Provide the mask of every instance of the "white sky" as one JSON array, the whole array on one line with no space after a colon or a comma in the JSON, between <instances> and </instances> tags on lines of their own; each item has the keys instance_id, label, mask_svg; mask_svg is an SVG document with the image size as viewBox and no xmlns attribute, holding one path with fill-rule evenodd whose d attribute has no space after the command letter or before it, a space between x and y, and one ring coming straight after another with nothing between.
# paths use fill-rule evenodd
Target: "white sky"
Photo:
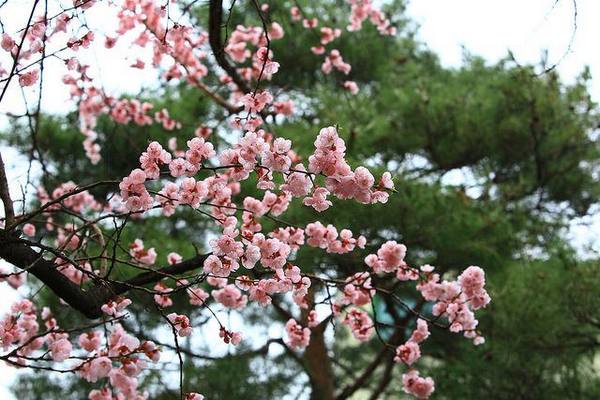
<instances>
[{"instance_id":1,"label":"white sky","mask_svg":"<svg viewBox=\"0 0 600 400\"><path fill-rule=\"evenodd\" d=\"M459 66L462 59L462 45L471 53L482 56L492 62L504 57L510 48L520 63L535 63L541 60L542 50L548 50L549 64L557 62L567 49L573 29L573 0L567 0L550 0L412 0L407 13L421 25L419 38L438 54L443 64L449 66ZM558 66L558 70L565 81L572 82L586 64L590 67L593 77L600 76L600 57L597 46L600 35L600 0L577 0L577 31L570 51ZM100 50L93 61L99 63L103 82L114 95L120 90L134 92L146 82L152 82L151 74L124 68L136 60L120 61L108 56ZM59 79L48 79L44 90L51 95L46 97L43 109L53 112L64 112L72 107ZM592 222L590 226L574 224L571 235L582 247L589 243L599 250L600 244L597 234L600 230L600 216L582 222ZM22 0L10 2L0 14L3 23L17 23L19 27L24 26L26 11ZM15 369L2 367L0 375L0 398L8 400L16 399L8 392L9 385L14 381ZM0 111L22 112L22 100L18 89L13 85L6 100L0 106ZM15 292L0 285L0 312L4 311L14 296ZM13 156L7 163L15 166L7 171L12 182L23 176L23 168L13 164L19 161ZM104 12L98 10L97 17L89 22L108 30ZM594 99L600 102L600 79L592 81L591 91ZM128 49L121 49L120 53L126 57ZM12 191L18 194L18 186L12 186Z\"/></svg>"}]
</instances>

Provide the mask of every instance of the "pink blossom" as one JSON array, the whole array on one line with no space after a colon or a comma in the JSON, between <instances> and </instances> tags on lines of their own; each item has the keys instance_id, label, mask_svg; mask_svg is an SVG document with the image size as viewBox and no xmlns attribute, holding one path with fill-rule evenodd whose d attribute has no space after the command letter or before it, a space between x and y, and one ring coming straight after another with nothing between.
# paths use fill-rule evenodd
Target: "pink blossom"
<instances>
[{"instance_id":1,"label":"pink blossom","mask_svg":"<svg viewBox=\"0 0 600 400\"><path fill-rule=\"evenodd\" d=\"M405 267L404 258L406 254L406 248L403 244L399 244L395 241L387 241L378 249L377 254L370 254L365 259L365 263L372 268L374 272L379 273L385 272L387 273L392 272Z\"/></svg>"},{"instance_id":2,"label":"pink blossom","mask_svg":"<svg viewBox=\"0 0 600 400\"><path fill-rule=\"evenodd\" d=\"M266 47L262 47L257 50L256 55L256 68L264 74L270 75L274 74L279 70L280 64L276 62L272 61L272 51L269 51Z\"/></svg>"},{"instance_id":3,"label":"pink blossom","mask_svg":"<svg viewBox=\"0 0 600 400\"><path fill-rule=\"evenodd\" d=\"M269 30L269 35L272 40L275 40L280 39L284 37L284 31L280 24L276 22L273 22Z\"/></svg>"},{"instance_id":4,"label":"pink blossom","mask_svg":"<svg viewBox=\"0 0 600 400\"><path fill-rule=\"evenodd\" d=\"M144 242L140 239L135 239L135 241L131 244L129 248L130 254L135 260L142 264L148 265L152 265L155 263L157 255L155 249L151 248L146 250L144 247Z\"/></svg>"},{"instance_id":5,"label":"pink blossom","mask_svg":"<svg viewBox=\"0 0 600 400\"><path fill-rule=\"evenodd\" d=\"M23 226L23 233L26 235L31 237L35 236L36 230L35 226L33 224L27 223Z\"/></svg>"},{"instance_id":6,"label":"pink blossom","mask_svg":"<svg viewBox=\"0 0 600 400\"><path fill-rule=\"evenodd\" d=\"M420 318L418 319L417 320L417 326L415 330L413 332L409 340L416 343L420 343L427 339L430 335L427 322Z\"/></svg>"},{"instance_id":7,"label":"pink blossom","mask_svg":"<svg viewBox=\"0 0 600 400\"><path fill-rule=\"evenodd\" d=\"M182 256L177 253L173 252L172 252L167 255L167 261L169 265L172 265L180 263L183 259Z\"/></svg>"},{"instance_id":8,"label":"pink blossom","mask_svg":"<svg viewBox=\"0 0 600 400\"><path fill-rule=\"evenodd\" d=\"M310 341L310 335L311 333L309 328L303 327L297 322L293 319L289 319L285 325L286 332L288 337L287 342L291 347L298 348L304 348L309 345Z\"/></svg>"},{"instance_id":9,"label":"pink blossom","mask_svg":"<svg viewBox=\"0 0 600 400\"><path fill-rule=\"evenodd\" d=\"M273 96L267 91L262 91L258 93L249 93L245 95L240 99L244 107L245 111L253 113L260 113L265 107L265 106L273 101Z\"/></svg>"},{"instance_id":10,"label":"pink blossom","mask_svg":"<svg viewBox=\"0 0 600 400\"><path fill-rule=\"evenodd\" d=\"M356 308L350 308L347 312L345 317L342 322L351 329L353 336L360 341L366 341L370 339L373 333L374 329L373 322L366 312L363 311Z\"/></svg>"},{"instance_id":11,"label":"pink blossom","mask_svg":"<svg viewBox=\"0 0 600 400\"><path fill-rule=\"evenodd\" d=\"M417 360L420 358L421 354L420 348L418 344L411 341L409 341L401 345L396 348L396 355L394 361L398 363L402 362L409 366L413 364Z\"/></svg>"},{"instance_id":12,"label":"pink blossom","mask_svg":"<svg viewBox=\"0 0 600 400\"><path fill-rule=\"evenodd\" d=\"M335 29L328 27L322 27L320 31L321 33L321 40L320 40L322 45L326 45L341 35L341 30L336 28L337 29Z\"/></svg>"},{"instance_id":13,"label":"pink blossom","mask_svg":"<svg viewBox=\"0 0 600 400\"><path fill-rule=\"evenodd\" d=\"M376 292L372 285L370 276L368 272L363 272L361 273L357 273L350 277L346 278L346 284L343 289L344 297L344 303L350 303L358 306L362 306L370 303L372 298Z\"/></svg>"},{"instance_id":14,"label":"pink blossom","mask_svg":"<svg viewBox=\"0 0 600 400\"><path fill-rule=\"evenodd\" d=\"M0 45L5 51L10 52L13 48L15 46L15 42L7 33L3 33Z\"/></svg>"},{"instance_id":15,"label":"pink blossom","mask_svg":"<svg viewBox=\"0 0 600 400\"><path fill-rule=\"evenodd\" d=\"M171 313L167 315L167 318L173 326L179 336L183 337L190 336L192 332L192 328L188 317L184 315L179 315L175 313Z\"/></svg>"},{"instance_id":16,"label":"pink blossom","mask_svg":"<svg viewBox=\"0 0 600 400\"><path fill-rule=\"evenodd\" d=\"M321 187L318 187L313 190L311 197L307 197L303 199L303 204L307 206L313 207L316 211L321 212L326 210L332 205L331 201L327 200L327 196L331 193L325 188Z\"/></svg>"},{"instance_id":17,"label":"pink blossom","mask_svg":"<svg viewBox=\"0 0 600 400\"><path fill-rule=\"evenodd\" d=\"M433 380L429 377L425 378L419 376L419 372L415 370L411 370L402 376L403 388L404 392L412 395L420 399L425 399L429 398L435 389Z\"/></svg>"},{"instance_id":18,"label":"pink blossom","mask_svg":"<svg viewBox=\"0 0 600 400\"><path fill-rule=\"evenodd\" d=\"M203 290L204 289L198 288L188 288L187 290L189 297L189 301L191 305L199 306L203 305L210 295Z\"/></svg>"},{"instance_id":19,"label":"pink blossom","mask_svg":"<svg viewBox=\"0 0 600 400\"><path fill-rule=\"evenodd\" d=\"M57 362L61 362L66 360L70 355L72 349L72 345L68 339L60 339L50 344L50 352L53 360Z\"/></svg>"},{"instance_id":20,"label":"pink blossom","mask_svg":"<svg viewBox=\"0 0 600 400\"><path fill-rule=\"evenodd\" d=\"M240 309L245 307L247 303L248 297L242 294L239 289L232 284L230 284L218 290L213 290L211 293L215 300L223 305L228 308L236 309Z\"/></svg>"},{"instance_id":21,"label":"pink blossom","mask_svg":"<svg viewBox=\"0 0 600 400\"><path fill-rule=\"evenodd\" d=\"M309 29L311 29L317 27L318 23L318 22L317 18L308 19L304 18L302 22L304 28Z\"/></svg>"},{"instance_id":22,"label":"pink blossom","mask_svg":"<svg viewBox=\"0 0 600 400\"><path fill-rule=\"evenodd\" d=\"M127 306L131 304L131 300L124 298L119 299L111 300L102 306L101 310L106 314L113 317L117 317L121 316L123 311Z\"/></svg>"},{"instance_id":23,"label":"pink blossom","mask_svg":"<svg viewBox=\"0 0 600 400\"><path fill-rule=\"evenodd\" d=\"M102 338L102 333L99 331L89 331L91 332L81 334L78 339L79 345L84 349L89 352L91 352L99 349L101 344Z\"/></svg>"},{"instance_id":24,"label":"pink blossom","mask_svg":"<svg viewBox=\"0 0 600 400\"><path fill-rule=\"evenodd\" d=\"M285 192L295 197L299 197L306 196L310 191L313 185L311 180L303 164L300 164L294 167L294 172L290 173L285 179L285 183L281 185L280 189Z\"/></svg>"},{"instance_id":25,"label":"pink blossom","mask_svg":"<svg viewBox=\"0 0 600 400\"><path fill-rule=\"evenodd\" d=\"M356 82L352 81L346 81L343 83L343 87L348 90L351 94L355 95L358 94L359 90L359 88Z\"/></svg>"},{"instance_id":26,"label":"pink blossom","mask_svg":"<svg viewBox=\"0 0 600 400\"><path fill-rule=\"evenodd\" d=\"M298 7L294 6L290 8L290 13L293 21L299 21L301 18L301 13Z\"/></svg>"},{"instance_id":27,"label":"pink blossom","mask_svg":"<svg viewBox=\"0 0 600 400\"><path fill-rule=\"evenodd\" d=\"M242 337L241 333L237 332L233 332L226 329L224 328L226 327L221 326L219 333L219 335L223 340L226 344L232 343L234 346L240 343L242 338Z\"/></svg>"},{"instance_id":28,"label":"pink blossom","mask_svg":"<svg viewBox=\"0 0 600 400\"><path fill-rule=\"evenodd\" d=\"M108 357L102 356L103 357L94 358L90 363L88 381L93 383L99 379L104 378L108 376L112 368L112 361Z\"/></svg>"},{"instance_id":29,"label":"pink blossom","mask_svg":"<svg viewBox=\"0 0 600 400\"><path fill-rule=\"evenodd\" d=\"M172 289L168 287L162 282L158 282L154 287L153 290L159 293L154 295L153 298L156 304L162 308L166 308L172 306L174 301L169 297L168 293L172 292Z\"/></svg>"},{"instance_id":30,"label":"pink blossom","mask_svg":"<svg viewBox=\"0 0 600 400\"><path fill-rule=\"evenodd\" d=\"M39 70L32 70L34 71L29 71L24 73L19 76L19 83L22 87L26 87L34 85L38 80L39 78Z\"/></svg>"}]
</instances>

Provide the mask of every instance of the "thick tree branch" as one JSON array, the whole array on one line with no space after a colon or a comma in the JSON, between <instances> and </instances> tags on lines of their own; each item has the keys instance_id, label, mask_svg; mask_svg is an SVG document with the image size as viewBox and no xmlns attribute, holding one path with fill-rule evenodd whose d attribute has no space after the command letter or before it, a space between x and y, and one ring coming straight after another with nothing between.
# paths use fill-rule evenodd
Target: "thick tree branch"
<instances>
[{"instance_id":1,"label":"thick tree branch","mask_svg":"<svg viewBox=\"0 0 600 400\"><path fill-rule=\"evenodd\" d=\"M251 91L247 84L238 74L234 66L232 66L226 58L224 49L225 43L222 42L221 31L223 16L222 0L211 0L209 4L209 42L215 58L219 66L227 73L242 92L247 93Z\"/></svg>"},{"instance_id":2,"label":"thick tree branch","mask_svg":"<svg viewBox=\"0 0 600 400\"><path fill-rule=\"evenodd\" d=\"M34 275L53 291L56 295L67 303L74 309L91 319L98 318L102 315L101 306L112 298L137 287L157 282L167 277L184 273L201 267L204 261L208 255L198 255L182 262L152 271L142 273L124 282L113 282L106 280L100 281L86 291L72 282L57 269L57 265L52 261L44 259L42 254L35 251L28 245L22 242L19 238L4 230L0 230L0 257L13 265Z\"/></svg>"},{"instance_id":3,"label":"thick tree branch","mask_svg":"<svg viewBox=\"0 0 600 400\"><path fill-rule=\"evenodd\" d=\"M10 195L8 181L6 174L5 166L0 152L0 200L2 200L4 206L5 216L5 226L11 225L14 220L14 214L13 203Z\"/></svg>"},{"instance_id":4,"label":"thick tree branch","mask_svg":"<svg viewBox=\"0 0 600 400\"><path fill-rule=\"evenodd\" d=\"M354 382L342 389L342 390L336 398L338 400L347 399L359 389L363 387L365 383L369 380L375 371L387 357L393 356L393 353L388 346L382 346L380 351L371 362L363 371ZM403 336L403 332L398 328L389 339L389 343L394 344L398 343Z\"/></svg>"}]
</instances>

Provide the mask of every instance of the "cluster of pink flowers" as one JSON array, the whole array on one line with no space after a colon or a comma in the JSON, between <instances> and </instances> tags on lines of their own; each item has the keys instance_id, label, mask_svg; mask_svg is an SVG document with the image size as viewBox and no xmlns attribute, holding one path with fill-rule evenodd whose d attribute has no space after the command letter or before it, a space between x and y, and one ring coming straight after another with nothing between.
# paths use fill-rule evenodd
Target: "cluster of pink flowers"
<instances>
[{"instance_id":1,"label":"cluster of pink flowers","mask_svg":"<svg viewBox=\"0 0 600 400\"><path fill-rule=\"evenodd\" d=\"M70 280L75 284L80 285L90 280L93 275L97 273L97 271L93 271L90 262L81 262L77 264L73 264L70 262L57 257L54 261L58 266L58 270Z\"/></svg>"},{"instance_id":2,"label":"cluster of pink flowers","mask_svg":"<svg viewBox=\"0 0 600 400\"><path fill-rule=\"evenodd\" d=\"M201 163L205 160L215 155L215 154L212 144L205 142L203 138L195 138L187 142L188 150L184 152L185 158L175 158L169 165L170 174L174 177L179 177L185 175L195 175L201 167Z\"/></svg>"},{"instance_id":3,"label":"cluster of pink flowers","mask_svg":"<svg viewBox=\"0 0 600 400\"><path fill-rule=\"evenodd\" d=\"M354 172L345 160L345 143L339 136L335 126L321 129L314 143L316 148L314 154L309 157L309 171L316 174L320 173L328 177L325 181L327 189L337 197L343 199L355 199L359 202L364 204L381 202L386 203L390 194L386 191L395 189L389 172L384 173L378 183L366 167L358 167Z\"/></svg>"},{"instance_id":4,"label":"cluster of pink flowers","mask_svg":"<svg viewBox=\"0 0 600 400\"><path fill-rule=\"evenodd\" d=\"M421 350L419 344L430 336L427 322L419 318L417 321L417 327L413 332L409 340L396 348L396 354L394 361L398 363L403 363L410 368L409 372L403 375L403 390L407 393L411 394L419 398L428 398L434 390L434 383L432 378L424 378L420 377L418 371L411 367L421 356Z\"/></svg>"},{"instance_id":5,"label":"cluster of pink flowers","mask_svg":"<svg viewBox=\"0 0 600 400\"><path fill-rule=\"evenodd\" d=\"M110 117L116 122L120 124L128 124L132 122L139 126L150 125L153 123L153 119L149 114L153 107L152 103L146 102L141 102L135 99L123 99L117 100L111 106Z\"/></svg>"},{"instance_id":6,"label":"cluster of pink flowers","mask_svg":"<svg viewBox=\"0 0 600 400\"><path fill-rule=\"evenodd\" d=\"M187 290L189 298L189 301L191 305L200 306L204 305L204 304L209 297L209 294L205 292L202 288L188 288Z\"/></svg>"},{"instance_id":7,"label":"cluster of pink flowers","mask_svg":"<svg viewBox=\"0 0 600 400\"><path fill-rule=\"evenodd\" d=\"M306 241L309 246L323 248L329 253L343 254L353 251L355 247L364 248L366 244L366 238L362 235L357 238L354 238L352 232L347 229L343 229L338 233L337 229L331 224L325 226L321 223L317 221L306 226L305 232L307 237Z\"/></svg>"},{"instance_id":8,"label":"cluster of pink flowers","mask_svg":"<svg viewBox=\"0 0 600 400\"><path fill-rule=\"evenodd\" d=\"M119 185L121 198L125 202L125 206L127 210L134 212L151 209L153 203L153 199L148 192L144 184L146 180L146 175L144 171L140 169L136 169L131 172L129 176L124 178Z\"/></svg>"},{"instance_id":9,"label":"cluster of pink flowers","mask_svg":"<svg viewBox=\"0 0 600 400\"><path fill-rule=\"evenodd\" d=\"M324 73L327 74L331 73L332 69L334 68L346 75L350 73L351 69L351 65L345 62L338 49L333 49L330 53L325 59L324 63L323 63L321 68Z\"/></svg>"},{"instance_id":10,"label":"cluster of pink flowers","mask_svg":"<svg viewBox=\"0 0 600 400\"><path fill-rule=\"evenodd\" d=\"M429 398L435 389L433 379L429 377L424 378L420 376L418 371L412 370L402 376L403 387L403 391L420 399L425 399Z\"/></svg>"},{"instance_id":11,"label":"cluster of pink flowers","mask_svg":"<svg viewBox=\"0 0 600 400\"><path fill-rule=\"evenodd\" d=\"M440 281L440 275L433 272L433 267L427 267L424 272L426 277L416 286L425 300L435 302L432 313L436 316L445 316L450 324L450 332L464 332L464 336L473 339L475 345L484 343L484 339L476 329L478 322L473 311L485 307L491 300L484 287L485 281L485 273L480 267L470 266L459 276L457 281Z\"/></svg>"},{"instance_id":12,"label":"cluster of pink flowers","mask_svg":"<svg viewBox=\"0 0 600 400\"><path fill-rule=\"evenodd\" d=\"M135 260L140 263L146 265L153 265L156 260L157 254L154 248L146 249L144 247L144 242L140 239L135 239L133 243L129 247L129 252L131 256Z\"/></svg>"},{"instance_id":13,"label":"cluster of pink flowers","mask_svg":"<svg viewBox=\"0 0 600 400\"><path fill-rule=\"evenodd\" d=\"M346 283L343 289L343 293L344 297L342 303L345 304L353 304L357 306L362 306L370 303L376 292L372 285L370 274L367 271L356 273L352 276L346 278Z\"/></svg>"},{"instance_id":14,"label":"cluster of pink flowers","mask_svg":"<svg viewBox=\"0 0 600 400\"><path fill-rule=\"evenodd\" d=\"M372 320L369 316L368 313L360 309L353 307L351 307L346 313L342 323L350 328L353 335L357 340L362 341L366 341L370 339L374 331L374 325Z\"/></svg>"},{"instance_id":15,"label":"cluster of pink flowers","mask_svg":"<svg viewBox=\"0 0 600 400\"><path fill-rule=\"evenodd\" d=\"M248 27L238 25L229 38L224 51L237 63L242 64L252 57L252 63L250 67L244 67L238 68L238 71L243 78L248 81L260 78L269 81L279 68L279 63L273 61L273 52L267 49L267 35L270 40L277 40L284 37L284 31L280 24L273 22L266 33L263 28L250 26ZM252 48L256 49L253 54L251 50Z\"/></svg>"},{"instance_id":16,"label":"cluster of pink flowers","mask_svg":"<svg viewBox=\"0 0 600 400\"><path fill-rule=\"evenodd\" d=\"M407 264L403 261L406 254L406 246L399 244L395 241L387 241L378 249L377 254L370 254L365 259L365 263L376 273L388 273L407 268ZM415 280L418 276L414 278Z\"/></svg>"},{"instance_id":17,"label":"cluster of pink flowers","mask_svg":"<svg viewBox=\"0 0 600 400\"><path fill-rule=\"evenodd\" d=\"M250 93L243 96L240 100L243 106L245 111L249 113L259 113L269 104L273 101L273 96L267 91L263 91L256 93Z\"/></svg>"},{"instance_id":18,"label":"cluster of pink flowers","mask_svg":"<svg viewBox=\"0 0 600 400\"><path fill-rule=\"evenodd\" d=\"M162 282L158 282L152 289L158 294L153 295L154 302L162 308L166 308L172 306L173 302L169 295L172 289L166 286L166 284Z\"/></svg>"},{"instance_id":19,"label":"cluster of pink flowers","mask_svg":"<svg viewBox=\"0 0 600 400\"><path fill-rule=\"evenodd\" d=\"M232 343L234 346L238 345L241 341L242 340L242 336L240 332L233 332L228 330L223 327L221 327L219 333L219 335L226 344Z\"/></svg>"},{"instance_id":20,"label":"cluster of pink flowers","mask_svg":"<svg viewBox=\"0 0 600 400\"><path fill-rule=\"evenodd\" d=\"M182 337L189 336L192 334L192 327L189 319L187 316L174 313L167 314L167 318L177 332L178 335Z\"/></svg>"},{"instance_id":21,"label":"cluster of pink flowers","mask_svg":"<svg viewBox=\"0 0 600 400\"><path fill-rule=\"evenodd\" d=\"M146 151L142 153L139 159L141 167L145 174L147 179L157 179L160 174L160 166L165 164L168 165L171 161L172 158L170 153L163 149L161 145L157 142L151 142Z\"/></svg>"},{"instance_id":22,"label":"cluster of pink flowers","mask_svg":"<svg viewBox=\"0 0 600 400\"><path fill-rule=\"evenodd\" d=\"M131 304L131 300L124 298L116 298L103 305L100 309L106 314L113 317L119 317L123 315L126 308Z\"/></svg>"},{"instance_id":23,"label":"cluster of pink flowers","mask_svg":"<svg viewBox=\"0 0 600 400\"><path fill-rule=\"evenodd\" d=\"M293 319L289 319L285 325L285 329L288 337L287 342L291 347L298 348L304 348L309 345L311 332L309 328L301 326L297 321Z\"/></svg>"},{"instance_id":24,"label":"cluster of pink flowers","mask_svg":"<svg viewBox=\"0 0 600 400\"><path fill-rule=\"evenodd\" d=\"M94 198L87 190L74 193L79 187L73 182L69 181L60 185L52 191L52 195L48 195L47 193L42 187L38 188L38 198L43 206L50 202L56 201L60 198L63 198L59 203L53 204L48 207L49 210L59 210L62 206L77 213L81 213L89 211L98 211L102 209L102 205L94 199Z\"/></svg>"},{"instance_id":25,"label":"cluster of pink flowers","mask_svg":"<svg viewBox=\"0 0 600 400\"><path fill-rule=\"evenodd\" d=\"M350 31L360 30L364 21L368 18L377 28L381 35L396 35L396 28L392 26L388 18L381 11L376 8L371 0L346 0L351 5L350 24L347 28Z\"/></svg>"},{"instance_id":26,"label":"cluster of pink flowers","mask_svg":"<svg viewBox=\"0 0 600 400\"><path fill-rule=\"evenodd\" d=\"M291 141L279 137L270 143L265 140L265 132L247 132L233 148L223 150L218 157L224 172L197 182L192 176L200 171L204 162L216 155L212 145L201 138L195 138L189 141L185 157L172 160L171 155L156 142L152 142L140 158L141 168L134 171L120 183L121 195L127 209L134 212L151 209L154 201L143 184L149 179L159 179L162 166L168 167L172 177L189 176L178 186L170 182L166 184L156 197L156 201L162 205L166 215L171 215L178 204L187 204L197 209L201 201L208 199L217 200L212 202L225 207L232 205L231 197L237 189L230 187L231 191L220 190L223 184L231 185L238 181L247 179L252 171L256 171L259 178L258 187L263 190L275 188L271 172L281 172L285 181L280 186L280 195L267 190L261 206L253 199L248 200L248 210L254 211L254 218L268 213L276 216L284 212L293 197L304 197L303 203L320 211L327 209L332 203L326 199L329 192L342 199L353 198L362 203L386 202L393 187L391 176L387 171L377 183L367 168L359 167L353 172L345 160L345 145L334 127L322 129L315 142L316 150L309 158L308 172L302 164L291 165L297 157L291 149ZM259 225L254 225L248 213L243 215L244 221L248 223L248 230L259 231ZM314 181L319 175L324 175L326 188L314 186ZM226 211L214 211L216 217Z\"/></svg>"},{"instance_id":27,"label":"cluster of pink flowers","mask_svg":"<svg viewBox=\"0 0 600 400\"><path fill-rule=\"evenodd\" d=\"M159 362L160 352L154 343L147 341L142 343L124 330L120 324L114 324L106 341L102 332L98 330L91 330L78 335L77 342L80 348L88 356L81 361L76 361L82 357L71 357L75 350L68 333L60 329L49 308L45 307L39 315L33 303L28 300L20 300L12 305L10 312L0 321L0 343L4 351L12 349L11 361L24 366L48 353L52 360L59 363L73 361L77 374L90 383L96 382L102 379L108 379L112 388L106 387L100 390L95 390L90 393L90 399L103 399L100 394L107 394L109 399L113 399L113 391L119 398L136 399L143 395L137 391L138 382L135 377L148 366L141 356L153 362ZM45 331L40 330L39 318L43 323ZM106 348L101 346L106 342Z\"/></svg>"},{"instance_id":28,"label":"cluster of pink flowers","mask_svg":"<svg viewBox=\"0 0 600 400\"><path fill-rule=\"evenodd\" d=\"M213 290L211 293L215 300L227 308L236 309L244 308L246 306L248 299L248 295L242 295L242 293L234 284L229 284L218 290Z\"/></svg>"},{"instance_id":29,"label":"cluster of pink flowers","mask_svg":"<svg viewBox=\"0 0 600 400\"><path fill-rule=\"evenodd\" d=\"M120 324L115 324L108 337L107 348L102 348L100 344L102 340L102 332L94 331L82 334L79 338L81 345L89 354L89 358L81 363L78 370L78 374L87 381L92 383L102 379L108 379L109 386L93 390L89 394L89 400L97 400L112 399L115 394L119 398L133 399L146 398L148 394L139 392L138 387L139 383L137 377L141 372L147 368L147 360L156 363L160 358L160 352L154 343L149 341L141 342L136 338L127 333Z\"/></svg>"},{"instance_id":30,"label":"cluster of pink flowers","mask_svg":"<svg viewBox=\"0 0 600 400\"><path fill-rule=\"evenodd\" d=\"M322 187L318 187L313 190L312 196L303 198L303 204L307 206L313 207L316 211L321 212L326 210L333 205L332 204L331 200L327 200L327 197L330 193L326 188Z\"/></svg>"},{"instance_id":31,"label":"cluster of pink flowers","mask_svg":"<svg viewBox=\"0 0 600 400\"><path fill-rule=\"evenodd\" d=\"M10 311L0 322L0 344L5 352L13 345L22 345L26 343L38 333L39 329L39 325L37 318L35 305L30 300L22 300L12 305ZM34 351L42 347L45 339L41 338L40 340L33 340L30 345L26 346L19 351L19 355L29 355Z\"/></svg>"},{"instance_id":32,"label":"cluster of pink flowers","mask_svg":"<svg viewBox=\"0 0 600 400\"><path fill-rule=\"evenodd\" d=\"M376 8L371 0L346 0L351 6L350 23L347 27L347 31L356 31L362 29L363 22L368 19L376 26L380 34L385 35L396 35L396 29L382 11ZM324 74L330 74L334 68L347 76L351 70L351 65L345 62L338 49L332 49L325 57L321 68ZM338 28L334 28L325 26L320 28L320 40L318 44L310 48L311 52L317 55L324 55L327 51L326 46L332 42L342 34L342 30ZM290 10L292 21L298 21L302 20L302 26L306 29L316 29L320 21L316 18L311 18L303 17L301 10L297 6L293 6ZM355 95L359 92L359 88L355 81L345 81L343 87Z\"/></svg>"}]
</instances>

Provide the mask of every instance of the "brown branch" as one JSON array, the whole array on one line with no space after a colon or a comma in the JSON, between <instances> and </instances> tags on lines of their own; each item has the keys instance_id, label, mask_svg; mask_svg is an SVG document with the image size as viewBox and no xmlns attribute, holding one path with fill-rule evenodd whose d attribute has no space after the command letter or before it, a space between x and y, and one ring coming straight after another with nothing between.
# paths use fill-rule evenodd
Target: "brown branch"
<instances>
[{"instance_id":1,"label":"brown branch","mask_svg":"<svg viewBox=\"0 0 600 400\"><path fill-rule=\"evenodd\" d=\"M4 162L3 161L1 153L0 154L0 198L3 202L5 214L5 226L11 225L14 220L14 212L12 198L11 200L9 189Z\"/></svg>"},{"instance_id":2,"label":"brown branch","mask_svg":"<svg viewBox=\"0 0 600 400\"><path fill-rule=\"evenodd\" d=\"M57 269L58 265L51 261L44 258L42 253L38 253L18 238L5 230L0 230L0 257L18 268L26 270L38 278L58 296L74 309L91 319L102 317L101 307L112 298L142 286L160 281L166 277L184 273L200 267L208 255L198 255L182 262L152 271L142 273L124 282L118 282L106 280L100 280L92 287L86 290L81 288L70 280Z\"/></svg>"},{"instance_id":3,"label":"brown branch","mask_svg":"<svg viewBox=\"0 0 600 400\"><path fill-rule=\"evenodd\" d=\"M251 90L245 81L240 77L235 68L235 67L230 64L225 55L224 48L225 45L222 41L221 32L223 13L222 0L210 0L209 7L209 42L215 58L218 64L232 79L241 91L248 94Z\"/></svg>"},{"instance_id":4,"label":"brown branch","mask_svg":"<svg viewBox=\"0 0 600 400\"><path fill-rule=\"evenodd\" d=\"M385 360L387 355L393 354L388 346L382 346L381 350L353 383L345 387L335 399L338 400L347 399L365 384L375 371L381 364ZM398 343L403 336L403 330L397 329L389 340L390 343Z\"/></svg>"}]
</instances>

